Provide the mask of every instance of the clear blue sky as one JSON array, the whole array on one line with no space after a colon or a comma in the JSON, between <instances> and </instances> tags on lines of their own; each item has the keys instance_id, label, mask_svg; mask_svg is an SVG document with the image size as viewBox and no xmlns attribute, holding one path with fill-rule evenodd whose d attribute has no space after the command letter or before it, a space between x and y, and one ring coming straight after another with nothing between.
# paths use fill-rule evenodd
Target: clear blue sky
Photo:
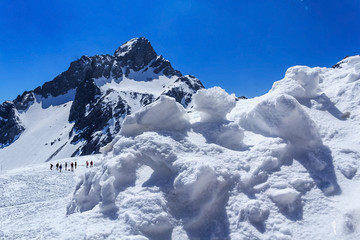
<instances>
[{"instance_id":1,"label":"clear blue sky","mask_svg":"<svg viewBox=\"0 0 360 240\"><path fill-rule=\"evenodd\" d=\"M206 87L221 86L229 92L250 97L265 94L271 87L273 82L282 78L287 68L296 65L321 66L330 67L345 56L360 54L360 0L220 0L216 1L210 0L153 0L149 1L129 0L83 1L71 0L32 0L0 0L0 102L11 100L26 90L31 90L56 76L68 68L70 63L83 55L112 54L116 48L131 38L143 36L149 39L157 53L162 55L172 63L173 67L185 74L192 74L199 78Z\"/></svg>"}]
</instances>

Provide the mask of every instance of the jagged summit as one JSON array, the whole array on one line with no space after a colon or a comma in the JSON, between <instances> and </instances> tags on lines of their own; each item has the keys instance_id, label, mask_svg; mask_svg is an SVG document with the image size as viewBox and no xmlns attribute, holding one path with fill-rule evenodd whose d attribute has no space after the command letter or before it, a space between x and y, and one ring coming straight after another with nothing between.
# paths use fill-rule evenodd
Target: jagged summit
<instances>
[{"instance_id":1,"label":"jagged summit","mask_svg":"<svg viewBox=\"0 0 360 240\"><path fill-rule=\"evenodd\" d=\"M127 65L135 71L139 71L142 68L147 65L158 56L148 40L143 37L135 38L130 40L121 46L115 51L114 55L118 60L122 62L122 65Z\"/></svg>"},{"instance_id":2,"label":"jagged summit","mask_svg":"<svg viewBox=\"0 0 360 240\"><path fill-rule=\"evenodd\" d=\"M135 38L125 43L116 50L113 56L109 55L81 56L81 58L71 63L67 71L62 73L49 82L45 83L34 90L35 94L41 95L43 97L63 95L71 89L77 88L82 82L91 79L97 79L102 78L109 79L113 79L120 82L124 77L136 80L151 80L158 77L160 75L164 75L168 77L176 76L181 77L182 75L180 71L174 69L169 61L165 59L160 55L157 55L150 43L146 38L142 37L140 38ZM137 77L140 75L144 76L141 78ZM128 76L132 74L137 76Z\"/></svg>"},{"instance_id":3,"label":"jagged summit","mask_svg":"<svg viewBox=\"0 0 360 240\"><path fill-rule=\"evenodd\" d=\"M180 77L182 74L178 71L173 69L169 61L160 56L156 53L148 39L144 37L139 38L134 38L130 40L122 45L115 51L114 56L121 66L126 66L128 67L125 73L127 76L131 70L137 72L144 68L144 71L147 71L150 67L156 75L162 71L163 71L166 76L175 75Z\"/></svg>"},{"instance_id":4,"label":"jagged summit","mask_svg":"<svg viewBox=\"0 0 360 240\"><path fill-rule=\"evenodd\" d=\"M123 57L128 54L132 52L141 52L145 55L147 55L151 56L151 59L157 56L157 55L151 44L148 39L144 37L140 37L138 38L134 38L128 41L115 50L114 56L119 57Z\"/></svg>"}]
</instances>

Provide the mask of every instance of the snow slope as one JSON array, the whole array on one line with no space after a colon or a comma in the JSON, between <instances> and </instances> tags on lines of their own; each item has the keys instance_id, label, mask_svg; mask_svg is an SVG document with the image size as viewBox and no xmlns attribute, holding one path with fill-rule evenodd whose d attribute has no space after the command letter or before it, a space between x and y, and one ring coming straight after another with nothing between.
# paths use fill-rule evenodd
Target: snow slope
<instances>
[{"instance_id":1,"label":"snow slope","mask_svg":"<svg viewBox=\"0 0 360 240\"><path fill-rule=\"evenodd\" d=\"M72 101L71 101L57 105L56 98L53 98L51 104L45 101L36 101L25 111L19 113L19 117L21 122L25 128L25 130L19 139L7 147L0 149L0 162L2 170L11 169L34 163L42 163L48 160L52 155L54 160L70 156L76 149L79 145L66 144L70 142L68 137L73 125L74 124L68 122L68 118Z\"/></svg>"},{"instance_id":2,"label":"snow slope","mask_svg":"<svg viewBox=\"0 0 360 240\"><path fill-rule=\"evenodd\" d=\"M258 98L237 100L219 87L198 91L188 109L184 108L173 99L165 96L126 118L120 133L111 143L102 148L103 155L94 156L97 168L87 169L82 166L76 174L51 172L45 165L35 165L30 169L18 169L1 172L0 182L5 192L0 210L0 218L9 219L2 224L0 234L8 239L28 238L65 239L230 239L360 239L359 167L360 115L360 55L344 59L333 68L312 68L297 66L289 69L282 80L276 82L268 93ZM60 185L47 191L40 190L36 196L30 191L26 191L20 202L18 195L25 185L39 182L38 178L43 178L47 185ZM49 209L55 209L56 217L47 220ZM28 207L29 213L20 210L24 202ZM26 225L14 232L9 229L18 225ZM54 176L62 177L61 184ZM52 203L48 202L49 198L57 199ZM82 163L88 158L79 158ZM74 177L79 178L75 186ZM58 188L65 189L61 194ZM30 214L33 218L26 218Z\"/></svg>"}]
</instances>

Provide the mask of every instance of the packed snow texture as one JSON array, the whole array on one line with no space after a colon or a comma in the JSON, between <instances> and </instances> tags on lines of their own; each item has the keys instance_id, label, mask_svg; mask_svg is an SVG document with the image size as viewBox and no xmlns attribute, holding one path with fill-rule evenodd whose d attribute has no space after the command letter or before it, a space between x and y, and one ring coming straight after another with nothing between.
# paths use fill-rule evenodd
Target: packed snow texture
<instances>
[{"instance_id":1,"label":"packed snow texture","mask_svg":"<svg viewBox=\"0 0 360 240\"><path fill-rule=\"evenodd\" d=\"M276 137L280 137L293 144L299 147L310 148L314 148L322 145L321 137L315 124L308 115L295 98L289 95L283 94L265 99L257 103L255 107L248 112L242 114L239 120L242 126L251 131L265 136Z\"/></svg>"},{"instance_id":2,"label":"packed snow texture","mask_svg":"<svg viewBox=\"0 0 360 240\"><path fill-rule=\"evenodd\" d=\"M140 134L144 132L153 131L179 131L186 132L189 128L190 125L189 118L183 107L172 98L165 96L161 96L159 101L157 101L145 107L141 110L125 118L120 134L124 136L135 136Z\"/></svg>"},{"instance_id":3,"label":"packed snow texture","mask_svg":"<svg viewBox=\"0 0 360 240\"><path fill-rule=\"evenodd\" d=\"M226 115L234 108L236 104L235 99L235 94L229 95L225 91L219 87L212 87L214 88L200 90L195 94L193 98L194 104L194 109L200 113L202 123L203 122L220 122L226 120Z\"/></svg>"},{"instance_id":4,"label":"packed snow texture","mask_svg":"<svg viewBox=\"0 0 360 240\"><path fill-rule=\"evenodd\" d=\"M360 56L345 58L333 69L297 66L289 69L283 80L276 82L268 93L258 98L237 100L219 87L198 91L189 107L185 109L169 97L162 97L156 102L127 117L124 121L120 135L102 149L103 155L96 158L98 165L94 168L85 170L79 175L71 200L67 192L58 201L65 213L56 217L61 222L59 228L48 219L45 231L34 218L29 220L33 224L31 230L20 229L13 234L10 229L15 223L26 224L21 218L13 218L12 222L7 221L0 235L12 239L39 236L44 231L50 232L53 238L79 239L75 235L85 239L174 239L282 239L360 239L359 171L360 117L360 79L356 77L360 70ZM20 183L19 173L8 171L1 179L9 195L1 200L6 203L0 210L0 217L13 216L21 213L7 206L16 192L16 187L8 183L9 179ZM38 169L28 175L44 174L51 184L57 181ZM86 229L76 229L71 225L76 222L87 225ZM74 230L76 234L65 234L62 228ZM44 209L40 209L36 216L49 214ZM27 173L28 169L19 169L21 173ZM37 201L30 198L24 202ZM66 209L63 203L68 199ZM38 181L31 177L28 181ZM21 204L16 201L13 206Z\"/></svg>"},{"instance_id":5,"label":"packed snow texture","mask_svg":"<svg viewBox=\"0 0 360 240\"><path fill-rule=\"evenodd\" d=\"M69 123L68 119L72 101L68 100L74 97L74 91L69 91L69 93L60 97L50 98L40 98L36 96L36 101L25 111L19 113L19 118L25 129L20 138L5 148L0 148L0 167L3 169L10 169L20 167L25 165L43 162L47 161L51 158L55 160L71 156L71 155L80 144L75 145L71 144L68 137L74 123Z\"/></svg>"},{"instance_id":6,"label":"packed snow texture","mask_svg":"<svg viewBox=\"0 0 360 240\"><path fill-rule=\"evenodd\" d=\"M312 98L317 96L321 90L319 89L320 75L319 77L320 68L311 68L304 66L297 66L288 69L286 73L285 78L281 81L275 82L272 88L271 92L279 92L286 93L296 98Z\"/></svg>"}]
</instances>

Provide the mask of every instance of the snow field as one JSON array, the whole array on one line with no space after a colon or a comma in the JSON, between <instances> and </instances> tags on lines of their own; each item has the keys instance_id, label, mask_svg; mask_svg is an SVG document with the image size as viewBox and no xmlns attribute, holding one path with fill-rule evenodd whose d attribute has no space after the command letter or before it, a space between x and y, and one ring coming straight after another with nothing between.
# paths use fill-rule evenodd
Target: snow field
<instances>
[{"instance_id":1,"label":"snow field","mask_svg":"<svg viewBox=\"0 0 360 240\"><path fill-rule=\"evenodd\" d=\"M56 162L51 162L55 165L51 172L49 163L44 163L38 165L34 164L24 168L19 168L1 172L0 177L0 187L1 191L0 198L0 239L72 239L68 236L78 236L85 234L79 232L85 229L76 230L78 232L71 232L70 228L74 227L66 217L66 212L64 207L71 199L72 193L79 176L85 172L91 170L85 168L85 161L93 159L95 164L99 164L100 158L93 156L85 159L75 158L58 160L63 164L67 161L70 169L70 161L78 161L78 168L73 172L69 171L65 171L64 167L61 173L57 171L55 166Z\"/></svg>"}]
</instances>

